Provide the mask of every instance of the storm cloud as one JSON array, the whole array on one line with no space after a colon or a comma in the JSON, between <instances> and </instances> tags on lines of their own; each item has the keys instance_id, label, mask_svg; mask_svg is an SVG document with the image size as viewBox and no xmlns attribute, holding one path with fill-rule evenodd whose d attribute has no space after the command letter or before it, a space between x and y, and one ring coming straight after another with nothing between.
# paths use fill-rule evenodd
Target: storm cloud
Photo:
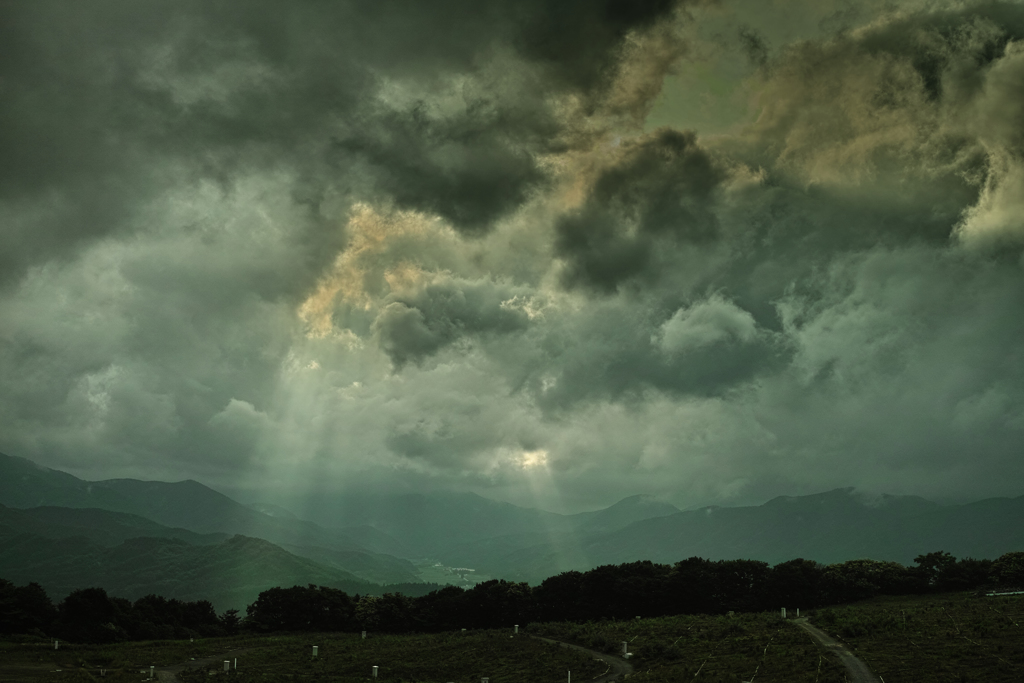
<instances>
[{"instance_id":1,"label":"storm cloud","mask_svg":"<svg viewBox=\"0 0 1024 683\"><path fill-rule=\"evenodd\" d=\"M359 483L470 490L520 503L573 511L641 492L666 496L678 504L750 502L844 486L955 499L1020 493L1024 388L1024 218L1024 6L1009 2L796 2L772 9L749 0L609 2L98 2L41 2L0 5L0 449L87 477L193 478L259 497L274 486L343 490Z\"/></svg>"}]
</instances>

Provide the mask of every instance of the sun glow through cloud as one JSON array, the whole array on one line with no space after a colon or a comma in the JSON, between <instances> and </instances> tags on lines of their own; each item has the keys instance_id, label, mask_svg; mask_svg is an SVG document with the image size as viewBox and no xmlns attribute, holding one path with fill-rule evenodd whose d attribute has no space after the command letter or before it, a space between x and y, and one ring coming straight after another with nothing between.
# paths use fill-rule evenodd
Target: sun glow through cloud
<instances>
[{"instance_id":1,"label":"sun glow through cloud","mask_svg":"<svg viewBox=\"0 0 1024 683\"><path fill-rule=\"evenodd\" d=\"M527 451L522 454L520 458L520 466L524 469L530 469L542 467L547 467L548 453L544 450L535 450L533 451Z\"/></svg>"},{"instance_id":2,"label":"sun glow through cloud","mask_svg":"<svg viewBox=\"0 0 1024 683\"><path fill-rule=\"evenodd\" d=\"M111 0L125 10L123 30L111 31L109 12L53 14L46 3L9 3L15 57L0 64L5 131L0 140L0 267L0 450L92 477L195 478L213 485L358 490L371 480L381 489L461 491L562 511L590 510L642 492L680 504L753 502L846 486L947 498L1016 495L1024 470L1019 448L1024 401L1024 262L1022 96L1024 8L1020 3L830 0L628 3L635 11L608 14L601 3L576 3L563 15L534 0L487 3L487 20L457 4L410 5L401 17L378 4L341 1L281 9L279 17L240 1L233 13L169 2L169 22L144 20L146 7Z\"/></svg>"}]
</instances>

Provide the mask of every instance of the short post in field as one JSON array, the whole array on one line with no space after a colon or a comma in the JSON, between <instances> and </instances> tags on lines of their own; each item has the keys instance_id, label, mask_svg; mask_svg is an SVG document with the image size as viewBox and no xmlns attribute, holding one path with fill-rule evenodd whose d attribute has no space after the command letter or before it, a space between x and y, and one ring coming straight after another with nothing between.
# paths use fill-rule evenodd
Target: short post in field
<instances>
[{"instance_id":1,"label":"short post in field","mask_svg":"<svg viewBox=\"0 0 1024 683\"><path fill-rule=\"evenodd\" d=\"M224 663L224 671L227 672L230 670L230 661L228 660L224 660L223 665Z\"/></svg>"},{"instance_id":2,"label":"short post in field","mask_svg":"<svg viewBox=\"0 0 1024 683\"><path fill-rule=\"evenodd\" d=\"M378 676L378 666L373 666L372 669L372 676L375 680Z\"/></svg>"},{"instance_id":3,"label":"short post in field","mask_svg":"<svg viewBox=\"0 0 1024 683\"><path fill-rule=\"evenodd\" d=\"M154 671L155 667L152 664L150 667L149 678L151 681L154 677Z\"/></svg>"},{"instance_id":4,"label":"short post in field","mask_svg":"<svg viewBox=\"0 0 1024 683\"><path fill-rule=\"evenodd\" d=\"M318 654L318 646L312 646L312 658L317 658Z\"/></svg>"},{"instance_id":5,"label":"short post in field","mask_svg":"<svg viewBox=\"0 0 1024 683\"><path fill-rule=\"evenodd\" d=\"M518 634L518 631L519 627L517 623L515 626L514 624L514 633L517 634Z\"/></svg>"},{"instance_id":6,"label":"short post in field","mask_svg":"<svg viewBox=\"0 0 1024 683\"><path fill-rule=\"evenodd\" d=\"M361 635L362 639L366 639L366 635L367 633L364 629L361 633Z\"/></svg>"},{"instance_id":7,"label":"short post in field","mask_svg":"<svg viewBox=\"0 0 1024 683\"><path fill-rule=\"evenodd\" d=\"M782 608L781 609L781 618L784 619L786 618L786 608L784 607Z\"/></svg>"}]
</instances>

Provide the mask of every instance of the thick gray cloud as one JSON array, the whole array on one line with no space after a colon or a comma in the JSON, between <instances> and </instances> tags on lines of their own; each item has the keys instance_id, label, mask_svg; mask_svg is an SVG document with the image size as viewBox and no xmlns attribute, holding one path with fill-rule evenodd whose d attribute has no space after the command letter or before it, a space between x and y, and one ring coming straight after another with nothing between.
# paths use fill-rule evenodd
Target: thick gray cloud
<instances>
[{"instance_id":1,"label":"thick gray cloud","mask_svg":"<svg viewBox=\"0 0 1024 683\"><path fill-rule=\"evenodd\" d=\"M385 304L373 325L381 347L399 368L410 360L419 360L460 339L479 334L508 334L527 328L529 317L523 310L505 303L514 301L515 294L504 288L487 283L444 280L432 283L410 296L397 296L395 301Z\"/></svg>"},{"instance_id":2,"label":"thick gray cloud","mask_svg":"<svg viewBox=\"0 0 1024 683\"><path fill-rule=\"evenodd\" d=\"M583 206L558 220L555 253L568 263L562 279L569 286L585 285L601 291L613 292L623 281L651 273L652 251L668 242L705 242L716 238L717 221L711 206L714 191L725 175L708 155L696 145L695 135L666 129L658 132L626 151L621 162L602 171L591 189L591 194Z\"/></svg>"},{"instance_id":3,"label":"thick gray cloud","mask_svg":"<svg viewBox=\"0 0 1024 683\"><path fill-rule=\"evenodd\" d=\"M946 497L1016 494L1024 472L1015 448L1024 425L1021 333L1022 261L1024 10L1018 3L796 3L789 9L750 2L411 3L109 2L0 3L0 349L0 449L89 476L196 477L215 485L332 489L371 479L382 486L468 488L523 503L577 510L638 492L660 493L682 503L746 501L844 486ZM734 111L707 132L701 127L721 111Z\"/></svg>"},{"instance_id":4,"label":"thick gray cloud","mask_svg":"<svg viewBox=\"0 0 1024 683\"><path fill-rule=\"evenodd\" d=\"M83 6L45 0L37 3L2 3L3 36L0 63L4 102L0 140L0 198L7 214L0 269L6 279L19 277L29 265L68 253L84 241L133 230L132 209L167 185L167 164L184 164L188 173L230 184L237 174L253 168L296 167L295 192L313 205L333 183L352 184L350 155L365 158L384 192L400 205L439 213L460 229L485 232L490 221L512 210L543 176L532 154L555 144L559 130L542 98L565 90L589 97L603 88L618 45L630 28L649 24L672 11L672 2L561 3L556 11L544 3L372 3L170 2L135 3L113 0ZM536 71L547 92L499 83L459 89L466 98L458 109L435 117L421 97L390 107L377 97L382 80L429 82L423 94L497 56L504 46L508 64ZM312 258L332 245L315 232L301 236Z\"/></svg>"}]
</instances>

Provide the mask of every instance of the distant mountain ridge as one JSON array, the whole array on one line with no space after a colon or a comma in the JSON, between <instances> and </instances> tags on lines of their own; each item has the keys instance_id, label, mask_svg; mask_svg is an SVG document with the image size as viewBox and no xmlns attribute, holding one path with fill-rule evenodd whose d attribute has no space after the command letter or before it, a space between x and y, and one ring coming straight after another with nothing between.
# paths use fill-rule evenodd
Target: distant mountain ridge
<instances>
[{"instance_id":1,"label":"distant mountain ridge","mask_svg":"<svg viewBox=\"0 0 1024 683\"><path fill-rule=\"evenodd\" d=\"M53 598L59 599L78 588L101 587L116 596L134 600L149 594L185 600L210 600L219 611L231 608L242 610L257 598L260 592L271 587L316 584L342 589L352 594L381 592L381 586L363 581L353 575L292 554L265 540L236 536L213 545L193 545L179 539L142 537L129 539L115 546L106 547L82 537L54 539L28 534L0 538L0 576L16 583L39 582Z\"/></svg>"},{"instance_id":2,"label":"distant mountain ridge","mask_svg":"<svg viewBox=\"0 0 1024 683\"><path fill-rule=\"evenodd\" d=\"M72 508L48 506L35 507L22 510L0 505L0 538L29 534L51 539L84 538L104 546L112 546L136 537L169 538L181 540L193 545L212 545L226 540L230 536L220 533L200 534L184 529L166 527L141 516L93 508Z\"/></svg>"},{"instance_id":3,"label":"distant mountain ridge","mask_svg":"<svg viewBox=\"0 0 1024 683\"><path fill-rule=\"evenodd\" d=\"M324 528L304 520L270 516L241 504L193 479L174 483L125 479L86 482L66 473L43 467L29 460L0 454L0 504L13 508L30 508L40 506L86 509L95 508L137 515L167 527L191 531L199 535L208 534L242 535L288 545L289 551L302 556L325 557L324 550L330 551L331 566L376 583L405 583L418 581L418 573L414 565L407 560L369 550L341 532ZM162 532L151 535L169 536ZM339 564L348 561L350 566Z\"/></svg>"},{"instance_id":4,"label":"distant mountain ridge","mask_svg":"<svg viewBox=\"0 0 1024 683\"><path fill-rule=\"evenodd\" d=\"M639 494L621 500L609 507L596 511L580 513L570 516L573 528L579 531L591 532L610 531L622 528L634 522L667 516L681 512L676 506L659 500L652 496Z\"/></svg>"},{"instance_id":5,"label":"distant mountain ridge","mask_svg":"<svg viewBox=\"0 0 1024 683\"><path fill-rule=\"evenodd\" d=\"M670 564L695 555L709 559L754 559L774 564L796 558L812 559L826 564L864 558L912 564L916 556L941 549L958 557L995 558L1007 552L1024 549L1024 498L995 498L965 505L942 506L914 496L886 496L866 501L849 487L807 496L775 498L759 506L729 508L712 506L638 521L614 531L576 537L556 536L541 543L506 543L503 553L480 563L485 572L499 566L512 568L509 578L534 581L568 569L582 570L605 564L617 564L644 559ZM492 546L501 545L499 539L490 541ZM472 546L460 549L465 554Z\"/></svg>"},{"instance_id":6,"label":"distant mountain ridge","mask_svg":"<svg viewBox=\"0 0 1024 683\"><path fill-rule=\"evenodd\" d=\"M76 508L93 507L139 515L168 527L186 529L200 534L211 533L239 534L268 540L303 553L305 548L337 552L364 552L373 555L415 557L442 557L451 549L478 541L519 534L584 533L612 532L638 520L679 513L676 507L644 495L632 496L601 510L565 515L494 501L472 493L326 496L307 506L315 521L302 520L284 506L268 503L244 505L194 480L170 482L121 479L87 482L66 473L40 466L28 460L0 454L0 482L19 482L19 486L0 486L0 503L16 509L43 505Z\"/></svg>"},{"instance_id":7,"label":"distant mountain ridge","mask_svg":"<svg viewBox=\"0 0 1024 683\"><path fill-rule=\"evenodd\" d=\"M114 491L103 487L95 487L92 482L83 481L65 472L48 468L26 459L0 454L0 503L13 508L29 508L41 506L52 506L74 508L96 508L145 516L137 505Z\"/></svg>"},{"instance_id":8,"label":"distant mountain ridge","mask_svg":"<svg viewBox=\"0 0 1024 683\"><path fill-rule=\"evenodd\" d=\"M643 560L671 563L693 556L715 559L758 559L772 564L800 557L826 563L866 558L911 563L917 555L943 549L959 557L993 558L1024 547L1024 497L991 499L965 505L943 506L916 496L863 496L850 487L804 496L780 496L754 507L707 507L683 511L649 496L632 496L601 510L564 515L493 501L471 493L331 496L312 494L301 509L318 523L302 520L275 502L262 506L275 516L241 504L197 482L147 482L125 479L89 483L16 457L0 456L0 503L13 507L30 502L77 507L109 505L163 524L150 535L199 542L182 534L238 534L265 539L296 555L370 581L395 583L415 581L419 572L406 558L428 558L445 566L474 568L478 575L535 582L564 571ZM141 522L121 520L104 534L115 540Z\"/></svg>"},{"instance_id":9,"label":"distant mountain ridge","mask_svg":"<svg viewBox=\"0 0 1024 683\"><path fill-rule=\"evenodd\" d=\"M405 494L393 495L355 494L342 497L313 496L309 507L317 522L371 527L392 537L418 557L448 557L453 549L477 542L485 544L496 538L517 535L610 531L621 528L635 521L679 512L678 508L645 495L632 496L601 510L565 515L488 499L473 493L454 492L442 494Z\"/></svg>"}]
</instances>

